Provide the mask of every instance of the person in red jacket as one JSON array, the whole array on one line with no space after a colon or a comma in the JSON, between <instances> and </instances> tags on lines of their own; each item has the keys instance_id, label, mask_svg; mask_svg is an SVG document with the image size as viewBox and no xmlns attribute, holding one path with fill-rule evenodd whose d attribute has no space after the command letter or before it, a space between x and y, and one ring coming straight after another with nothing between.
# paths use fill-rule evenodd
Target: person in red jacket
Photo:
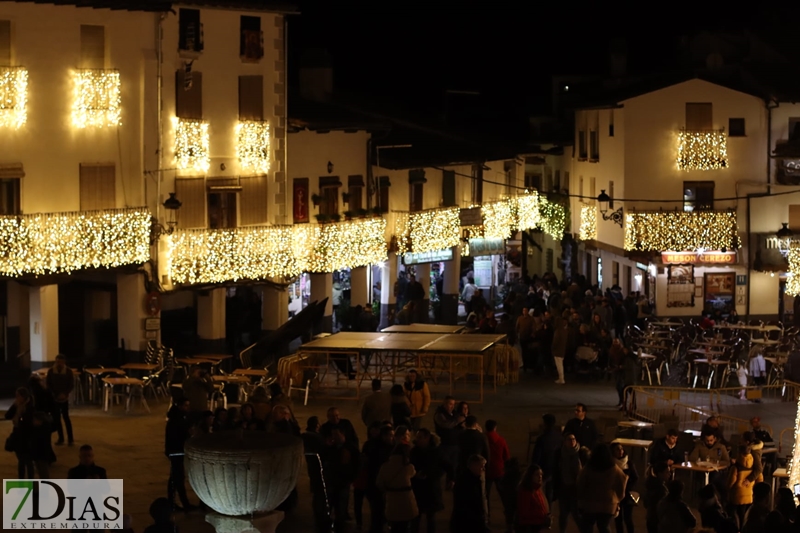
<instances>
[{"instance_id":1,"label":"person in red jacket","mask_svg":"<svg viewBox=\"0 0 800 533\"><path fill-rule=\"evenodd\" d=\"M488 503L490 496L490 491L492 484L497 484L499 489L499 483L505 475L505 463L510 457L509 448L505 439L497 433L497 422L494 420L487 420L485 424L486 436L488 443L489 455L485 478L486 490L486 498Z\"/></svg>"},{"instance_id":2,"label":"person in red jacket","mask_svg":"<svg viewBox=\"0 0 800 533\"><path fill-rule=\"evenodd\" d=\"M543 476L541 468L537 464L532 464L527 469L521 480L517 493L517 508L516 533L537 533L542 530L550 528L551 520L549 506L542 490Z\"/></svg>"}]
</instances>

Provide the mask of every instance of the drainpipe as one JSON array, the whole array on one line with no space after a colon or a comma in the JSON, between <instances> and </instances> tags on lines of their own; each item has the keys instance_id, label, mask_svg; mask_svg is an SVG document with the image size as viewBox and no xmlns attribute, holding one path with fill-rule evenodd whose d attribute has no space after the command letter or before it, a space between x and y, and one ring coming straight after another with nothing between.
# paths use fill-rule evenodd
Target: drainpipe
<instances>
[{"instance_id":1,"label":"drainpipe","mask_svg":"<svg viewBox=\"0 0 800 533\"><path fill-rule=\"evenodd\" d=\"M749 192L746 199L747 219L747 251L748 249L747 266L748 279L747 288L746 306L745 317L748 322L750 319L750 310L751 298L750 289L752 285L752 271L751 267L752 263L751 258L752 253L751 240L751 195ZM737 298L735 294L733 298Z\"/></svg>"},{"instance_id":2,"label":"drainpipe","mask_svg":"<svg viewBox=\"0 0 800 533\"><path fill-rule=\"evenodd\" d=\"M289 190L288 162L288 133L289 123L288 100L288 86L289 82L288 77L289 73L288 66L288 16L283 15L284 31L284 44L283 48L284 72L284 141L283 155L284 175L284 199L285 209L284 224L288 224L294 220L290 210L293 206L293 200L291 204L289 199L293 197L294 192Z\"/></svg>"},{"instance_id":3,"label":"drainpipe","mask_svg":"<svg viewBox=\"0 0 800 533\"><path fill-rule=\"evenodd\" d=\"M163 177L162 172L163 166L162 162L163 156L163 65L163 23L168 13L161 13L159 16L158 26L157 47L157 112L158 116L157 149L157 173L156 177L157 185L156 214L156 218L160 223L161 219L161 185ZM156 271L156 278L158 274Z\"/></svg>"},{"instance_id":4,"label":"drainpipe","mask_svg":"<svg viewBox=\"0 0 800 533\"><path fill-rule=\"evenodd\" d=\"M771 173L771 153L772 137L771 133L772 115L772 110L779 107L779 102L775 102L773 98L765 102L768 113L768 128L767 132L768 136L767 151L767 183L769 186L772 182Z\"/></svg>"}]
</instances>

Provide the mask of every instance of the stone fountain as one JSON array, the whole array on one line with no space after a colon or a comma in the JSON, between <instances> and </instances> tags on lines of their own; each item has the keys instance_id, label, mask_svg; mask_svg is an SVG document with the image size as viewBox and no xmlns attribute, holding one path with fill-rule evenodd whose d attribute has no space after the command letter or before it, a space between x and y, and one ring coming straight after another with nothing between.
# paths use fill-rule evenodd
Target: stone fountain
<instances>
[{"instance_id":1,"label":"stone fountain","mask_svg":"<svg viewBox=\"0 0 800 533\"><path fill-rule=\"evenodd\" d=\"M303 461L303 445L300 439L290 435L252 431L232 431L200 435L192 438L185 445L185 462L190 485L201 501L216 512L206 515L206 521L214 527L218 533L242 533L256 531L263 533L273 533L283 518L283 511L274 511L289 495L295 486Z\"/></svg>"}]
</instances>

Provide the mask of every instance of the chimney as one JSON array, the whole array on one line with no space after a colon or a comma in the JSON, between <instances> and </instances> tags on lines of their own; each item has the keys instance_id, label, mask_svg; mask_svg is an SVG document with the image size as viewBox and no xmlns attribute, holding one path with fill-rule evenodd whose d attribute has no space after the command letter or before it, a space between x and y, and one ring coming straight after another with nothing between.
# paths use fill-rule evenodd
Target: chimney
<instances>
[{"instance_id":1,"label":"chimney","mask_svg":"<svg viewBox=\"0 0 800 533\"><path fill-rule=\"evenodd\" d=\"M305 52L300 60L299 79L300 96L305 99L317 102L326 102L330 101L333 89L333 82L332 61L328 52L323 49L312 49Z\"/></svg>"},{"instance_id":2,"label":"chimney","mask_svg":"<svg viewBox=\"0 0 800 533\"><path fill-rule=\"evenodd\" d=\"M624 78L627 74L627 44L625 40L618 37L611 42L609 52L609 66L611 78Z\"/></svg>"}]
</instances>

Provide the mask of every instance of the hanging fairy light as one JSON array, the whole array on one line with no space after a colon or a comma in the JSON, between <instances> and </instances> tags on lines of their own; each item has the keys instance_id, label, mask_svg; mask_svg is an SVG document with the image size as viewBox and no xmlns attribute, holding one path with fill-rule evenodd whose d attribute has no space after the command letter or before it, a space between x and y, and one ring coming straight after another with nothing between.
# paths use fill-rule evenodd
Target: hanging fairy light
<instances>
[{"instance_id":1,"label":"hanging fairy light","mask_svg":"<svg viewBox=\"0 0 800 533\"><path fill-rule=\"evenodd\" d=\"M788 256L789 272L786 282L785 292L792 296L800 296L800 247L794 246L789 250ZM796 427L800 428L800 424Z\"/></svg>"},{"instance_id":2,"label":"hanging fairy light","mask_svg":"<svg viewBox=\"0 0 800 533\"><path fill-rule=\"evenodd\" d=\"M631 212L626 215L624 250L651 251L693 251L701 249L708 250L737 249L742 245L738 233L737 217L734 209L724 211L695 211L691 212L681 211Z\"/></svg>"},{"instance_id":3,"label":"hanging fairy light","mask_svg":"<svg viewBox=\"0 0 800 533\"><path fill-rule=\"evenodd\" d=\"M590 204L582 204L581 209L580 218L581 222L579 234L580 240L593 240L597 238L597 206Z\"/></svg>"},{"instance_id":4,"label":"hanging fairy light","mask_svg":"<svg viewBox=\"0 0 800 533\"><path fill-rule=\"evenodd\" d=\"M511 236L515 223L511 203L507 200L501 200L501 201L489 203L482 205L481 210L485 238L507 239Z\"/></svg>"},{"instance_id":5,"label":"hanging fairy light","mask_svg":"<svg viewBox=\"0 0 800 533\"><path fill-rule=\"evenodd\" d=\"M410 213L398 213L395 224L395 235L397 242L397 254L404 254L409 252L420 253L442 250L458 245L460 241L460 209L456 207L449 207Z\"/></svg>"},{"instance_id":6,"label":"hanging fairy light","mask_svg":"<svg viewBox=\"0 0 800 533\"><path fill-rule=\"evenodd\" d=\"M73 98L72 119L73 125L78 128L95 127L112 127L120 125L121 117L121 103L120 76L118 71L109 69L80 69L73 72L74 94Z\"/></svg>"},{"instance_id":7,"label":"hanging fairy light","mask_svg":"<svg viewBox=\"0 0 800 533\"><path fill-rule=\"evenodd\" d=\"M209 123L200 120L184 119L174 117L173 122L175 129L175 157L178 168L182 170L192 170L200 172L206 172L210 166L209 135Z\"/></svg>"},{"instance_id":8,"label":"hanging fairy light","mask_svg":"<svg viewBox=\"0 0 800 533\"><path fill-rule=\"evenodd\" d=\"M28 70L22 67L0 67L0 127L18 128L25 124L27 120L27 98Z\"/></svg>"},{"instance_id":9,"label":"hanging fairy light","mask_svg":"<svg viewBox=\"0 0 800 533\"><path fill-rule=\"evenodd\" d=\"M681 130L678 135L678 142L677 165L680 170L699 170L703 171L724 168L728 168L728 160L726 143L727 137L724 130L706 131L695 131Z\"/></svg>"},{"instance_id":10,"label":"hanging fairy light","mask_svg":"<svg viewBox=\"0 0 800 533\"><path fill-rule=\"evenodd\" d=\"M536 228L541 223L540 200L538 193L534 192L514 197L510 199L512 210L514 217L514 231L523 231Z\"/></svg>"},{"instance_id":11,"label":"hanging fairy light","mask_svg":"<svg viewBox=\"0 0 800 533\"><path fill-rule=\"evenodd\" d=\"M544 232L548 234L554 239L561 240L566 229L566 211L563 205L557 202L552 202L541 196L539 201L540 219L539 226Z\"/></svg>"},{"instance_id":12,"label":"hanging fairy light","mask_svg":"<svg viewBox=\"0 0 800 533\"><path fill-rule=\"evenodd\" d=\"M263 121L240 121L236 127L237 149L237 154L241 167L245 170L266 173L270 167L270 149L271 139L269 122Z\"/></svg>"}]
</instances>

